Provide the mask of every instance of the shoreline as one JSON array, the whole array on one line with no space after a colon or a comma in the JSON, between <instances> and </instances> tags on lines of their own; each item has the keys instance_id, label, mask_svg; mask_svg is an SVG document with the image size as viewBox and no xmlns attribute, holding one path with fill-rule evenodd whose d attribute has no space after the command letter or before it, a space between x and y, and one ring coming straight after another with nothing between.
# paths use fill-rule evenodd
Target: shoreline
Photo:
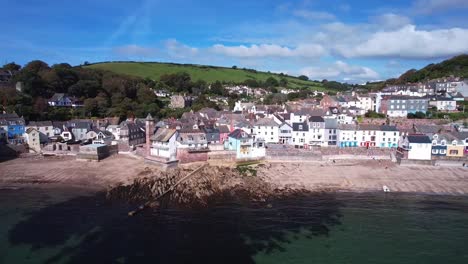
<instances>
[{"instance_id":1,"label":"shoreline","mask_svg":"<svg viewBox=\"0 0 468 264\"><path fill-rule=\"evenodd\" d=\"M305 162L264 162L259 165L252 166L256 173L259 181L273 186L279 190L300 190L314 192L358 193L379 193L383 192L382 186L388 186L391 193L462 196L468 195L468 170L463 168L445 167L410 166L399 166L389 161L377 161L347 160L334 163L329 161ZM35 159L23 158L7 161L0 163L0 190L26 188L43 188L47 189L66 188L86 189L92 192L106 191L115 186L131 184L134 180L150 175L165 174L159 171L157 167L139 160L119 155L97 163L78 161L68 157ZM179 173L189 173L197 165L190 165L180 168Z\"/></svg>"}]
</instances>

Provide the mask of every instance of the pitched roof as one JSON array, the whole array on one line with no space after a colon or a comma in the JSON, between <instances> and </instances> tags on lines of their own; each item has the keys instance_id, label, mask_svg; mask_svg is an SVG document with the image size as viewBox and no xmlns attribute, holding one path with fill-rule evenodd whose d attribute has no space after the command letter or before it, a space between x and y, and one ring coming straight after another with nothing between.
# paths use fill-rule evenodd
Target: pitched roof
<instances>
[{"instance_id":1,"label":"pitched roof","mask_svg":"<svg viewBox=\"0 0 468 264\"><path fill-rule=\"evenodd\" d=\"M255 126L278 126L278 124L271 118L262 118L260 119L255 122Z\"/></svg>"},{"instance_id":2,"label":"pitched roof","mask_svg":"<svg viewBox=\"0 0 468 264\"><path fill-rule=\"evenodd\" d=\"M230 130L228 126L226 125L222 125L218 126L218 128L220 133L230 133Z\"/></svg>"},{"instance_id":3,"label":"pitched roof","mask_svg":"<svg viewBox=\"0 0 468 264\"><path fill-rule=\"evenodd\" d=\"M241 129L235 129L235 130L231 132L228 136L232 138L238 139L245 138L250 138L250 135Z\"/></svg>"},{"instance_id":4,"label":"pitched roof","mask_svg":"<svg viewBox=\"0 0 468 264\"><path fill-rule=\"evenodd\" d=\"M381 131L396 131L394 132L398 131L397 127L392 125L382 125L380 128Z\"/></svg>"},{"instance_id":5,"label":"pitched roof","mask_svg":"<svg viewBox=\"0 0 468 264\"><path fill-rule=\"evenodd\" d=\"M38 127L49 126L53 126L52 121L33 121L29 122L28 126L34 126Z\"/></svg>"},{"instance_id":6,"label":"pitched roof","mask_svg":"<svg viewBox=\"0 0 468 264\"><path fill-rule=\"evenodd\" d=\"M328 119L324 119L325 123L325 129L336 129L338 126L338 120L333 118L326 118Z\"/></svg>"},{"instance_id":7,"label":"pitched roof","mask_svg":"<svg viewBox=\"0 0 468 264\"><path fill-rule=\"evenodd\" d=\"M303 131L305 132L309 131L309 128L307 123L305 122L303 123L295 123L291 124L293 125L293 131Z\"/></svg>"},{"instance_id":8,"label":"pitched roof","mask_svg":"<svg viewBox=\"0 0 468 264\"><path fill-rule=\"evenodd\" d=\"M159 128L156 132L151 138L151 141L168 142L170 139L177 131L176 129L164 128Z\"/></svg>"},{"instance_id":9,"label":"pitched roof","mask_svg":"<svg viewBox=\"0 0 468 264\"><path fill-rule=\"evenodd\" d=\"M310 122L325 122L324 119L320 116L311 116L309 119Z\"/></svg>"},{"instance_id":10,"label":"pitched roof","mask_svg":"<svg viewBox=\"0 0 468 264\"><path fill-rule=\"evenodd\" d=\"M409 135L408 137L408 141L411 143L420 143L431 144L432 142L428 136L424 135Z\"/></svg>"}]
</instances>

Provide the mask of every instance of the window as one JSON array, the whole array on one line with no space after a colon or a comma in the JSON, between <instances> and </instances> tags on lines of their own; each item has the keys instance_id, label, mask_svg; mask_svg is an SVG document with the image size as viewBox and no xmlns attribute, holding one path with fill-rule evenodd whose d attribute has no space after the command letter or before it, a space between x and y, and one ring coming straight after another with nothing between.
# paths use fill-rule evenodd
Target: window
<instances>
[{"instance_id":1,"label":"window","mask_svg":"<svg viewBox=\"0 0 468 264\"><path fill-rule=\"evenodd\" d=\"M432 154L438 154L438 150L436 149L432 149Z\"/></svg>"},{"instance_id":2,"label":"window","mask_svg":"<svg viewBox=\"0 0 468 264\"><path fill-rule=\"evenodd\" d=\"M304 139L302 137L300 140L300 143L304 143Z\"/></svg>"},{"instance_id":3,"label":"window","mask_svg":"<svg viewBox=\"0 0 468 264\"><path fill-rule=\"evenodd\" d=\"M274 132L271 132L271 135L274 135Z\"/></svg>"},{"instance_id":4,"label":"window","mask_svg":"<svg viewBox=\"0 0 468 264\"><path fill-rule=\"evenodd\" d=\"M302 130L303 129L303 125L299 125L299 129Z\"/></svg>"},{"instance_id":5,"label":"window","mask_svg":"<svg viewBox=\"0 0 468 264\"><path fill-rule=\"evenodd\" d=\"M458 150L450 150L450 155L458 155Z\"/></svg>"},{"instance_id":6,"label":"window","mask_svg":"<svg viewBox=\"0 0 468 264\"><path fill-rule=\"evenodd\" d=\"M303 133L303 136L305 136L305 133Z\"/></svg>"}]
</instances>

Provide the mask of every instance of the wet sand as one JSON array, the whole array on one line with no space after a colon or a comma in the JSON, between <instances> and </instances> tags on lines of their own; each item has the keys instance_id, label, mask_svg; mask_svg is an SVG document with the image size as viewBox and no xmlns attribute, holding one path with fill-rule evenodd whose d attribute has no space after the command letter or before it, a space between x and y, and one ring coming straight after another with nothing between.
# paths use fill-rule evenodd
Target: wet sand
<instances>
[{"instance_id":1,"label":"wet sand","mask_svg":"<svg viewBox=\"0 0 468 264\"><path fill-rule=\"evenodd\" d=\"M303 188L308 190L319 191L327 190L331 191L380 192L385 184L393 192L407 192L462 195L468 194L468 168L456 167L406 166L399 166L389 161L372 161L352 161L297 163L267 163L263 166L257 168L259 177L281 188ZM145 164L142 160L122 155L118 155L98 162L77 161L72 157L26 158L0 162L0 187L23 186L50 186L61 185L81 187L92 189L102 189L122 183L130 183L142 173L146 168L157 169L154 165Z\"/></svg>"}]
</instances>

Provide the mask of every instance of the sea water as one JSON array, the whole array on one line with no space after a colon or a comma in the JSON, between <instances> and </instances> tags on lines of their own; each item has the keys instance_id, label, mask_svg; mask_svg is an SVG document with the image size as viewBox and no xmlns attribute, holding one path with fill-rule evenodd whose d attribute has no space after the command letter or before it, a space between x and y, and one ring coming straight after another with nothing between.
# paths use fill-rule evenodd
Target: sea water
<instances>
[{"instance_id":1,"label":"sea water","mask_svg":"<svg viewBox=\"0 0 468 264\"><path fill-rule=\"evenodd\" d=\"M361 263L464 263L468 263L468 196L445 196L387 193L369 194L347 193L309 194L289 198L275 199L262 203L248 203L235 200L211 201L209 208L178 209L170 205L159 211L146 211L130 218L126 213L136 207L123 202L107 201L104 194L77 189L45 189L25 188L16 190L0 190L0 263Z\"/></svg>"}]
</instances>

